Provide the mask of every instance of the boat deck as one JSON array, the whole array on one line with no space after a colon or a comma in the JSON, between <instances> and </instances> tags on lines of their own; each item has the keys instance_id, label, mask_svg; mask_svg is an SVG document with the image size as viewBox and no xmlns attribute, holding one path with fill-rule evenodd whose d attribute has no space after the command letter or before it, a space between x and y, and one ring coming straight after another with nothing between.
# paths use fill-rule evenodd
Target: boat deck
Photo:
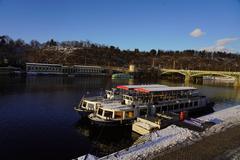
<instances>
[{"instance_id":1,"label":"boat deck","mask_svg":"<svg viewBox=\"0 0 240 160\"><path fill-rule=\"evenodd\" d=\"M107 102L102 102L102 107L100 108L107 109L111 110L112 109L121 111L126 110L130 110L134 109L134 106L132 105L121 104L121 102L117 101L110 101L112 102L107 103L109 102L105 103ZM138 108L145 108L148 106L146 105L139 105Z\"/></svg>"}]
</instances>

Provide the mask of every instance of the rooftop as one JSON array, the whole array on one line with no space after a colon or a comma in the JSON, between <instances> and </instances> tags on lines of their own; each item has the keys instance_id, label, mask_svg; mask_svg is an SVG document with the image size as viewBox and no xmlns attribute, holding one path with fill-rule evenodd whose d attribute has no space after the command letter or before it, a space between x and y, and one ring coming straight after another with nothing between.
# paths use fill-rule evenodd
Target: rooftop
<instances>
[{"instance_id":1,"label":"rooftop","mask_svg":"<svg viewBox=\"0 0 240 160\"><path fill-rule=\"evenodd\" d=\"M70 67L72 66L64 66L61 64L55 64L41 63L26 63L26 65L39 65L54 66L61 66L65 68ZM93 66L79 65L73 65L73 67L89 68L103 68L100 66Z\"/></svg>"},{"instance_id":2,"label":"rooftop","mask_svg":"<svg viewBox=\"0 0 240 160\"><path fill-rule=\"evenodd\" d=\"M62 64L55 64L41 63L26 63L26 65L41 65L54 66L62 66Z\"/></svg>"},{"instance_id":3,"label":"rooftop","mask_svg":"<svg viewBox=\"0 0 240 160\"><path fill-rule=\"evenodd\" d=\"M127 90L132 90L138 88L156 88L169 87L165 85L154 84L150 84L148 85L123 85L117 86L117 88Z\"/></svg>"},{"instance_id":4,"label":"rooftop","mask_svg":"<svg viewBox=\"0 0 240 160\"><path fill-rule=\"evenodd\" d=\"M103 68L100 66L91 66L79 65L74 65L74 67L79 67L92 68Z\"/></svg>"},{"instance_id":5,"label":"rooftop","mask_svg":"<svg viewBox=\"0 0 240 160\"><path fill-rule=\"evenodd\" d=\"M133 89L140 92L148 93L151 92L158 92L173 91L184 91L197 90L196 88L192 87L164 87L158 88L160 87L156 88L152 88L142 87L143 88L139 88Z\"/></svg>"},{"instance_id":6,"label":"rooftop","mask_svg":"<svg viewBox=\"0 0 240 160\"><path fill-rule=\"evenodd\" d=\"M131 105L124 105L119 102L114 102L110 103L101 103L103 104L102 107L103 109L118 110L128 110L133 108L133 106ZM141 105L138 107L147 107L145 105Z\"/></svg>"}]
</instances>

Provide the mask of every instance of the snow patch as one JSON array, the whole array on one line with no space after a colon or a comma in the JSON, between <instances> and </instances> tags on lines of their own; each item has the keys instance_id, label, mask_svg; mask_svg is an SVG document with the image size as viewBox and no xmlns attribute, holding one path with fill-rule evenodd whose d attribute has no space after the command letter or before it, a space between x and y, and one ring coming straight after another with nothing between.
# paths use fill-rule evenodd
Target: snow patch
<instances>
[{"instance_id":1,"label":"snow patch","mask_svg":"<svg viewBox=\"0 0 240 160\"><path fill-rule=\"evenodd\" d=\"M179 127L175 125L172 125L162 130L157 131L150 134L139 137L142 139L148 139L150 140L143 143L132 146L129 148L101 158L99 159L120 159L125 160L140 159L148 157L148 158L152 156L165 151L169 148L177 145L186 141L191 141L197 137L199 137L197 132L192 131L184 128Z\"/></svg>"},{"instance_id":2,"label":"snow patch","mask_svg":"<svg viewBox=\"0 0 240 160\"><path fill-rule=\"evenodd\" d=\"M238 125L240 125L240 105L239 105L237 106L236 106L226 109L216 112L212 113L212 114L201 117L198 118L201 120L208 121L216 123L217 124L207 129L202 134L202 136L207 136L224 131L228 128Z\"/></svg>"},{"instance_id":3,"label":"snow patch","mask_svg":"<svg viewBox=\"0 0 240 160\"><path fill-rule=\"evenodd\" d=\"M99 159L95 156L90 154L85 154L87 155L84 155L80 157L77 158L77 160L95 160Z\"/></svg>"}]
</instances>

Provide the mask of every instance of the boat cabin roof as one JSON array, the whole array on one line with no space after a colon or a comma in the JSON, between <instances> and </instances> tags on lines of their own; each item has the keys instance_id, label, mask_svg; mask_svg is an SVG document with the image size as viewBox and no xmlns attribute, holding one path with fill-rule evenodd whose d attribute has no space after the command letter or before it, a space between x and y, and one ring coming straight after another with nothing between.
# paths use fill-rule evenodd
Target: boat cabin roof
<instances>
[{"instance_id":1,"label":"boat cabin roof","mask_svg":"<svg viewBox=\"0 0 240 160\"><path fill-rule=\"evenodd\" d=\"M100 102L96 100L94 101L92 100L84 99L83 102L90 103L91 104L95 104L99 103L100 105Z\"/></svg>"},{"instance_id":2,"label":"boat cabin roof","mask_svg":"<svg viewBox=\"0 0 240 160\"><path fill-rule=\"evenodd\" d=\"M124 105L119 102L114 102L110 103L102 103L101 107L99 108L102 108L104 110L109 110L120 111L129 110L133 110L133 106L131 105ZM145 108L148 106L143 105L141 105L137 107L141 108Z\"/></svg>"},{"instance_id":3,"label":"boat cabin roof","mask_svg":"<svg viewBox=\"0 0 240 160\"><path fill-rule=\"evenodd\" d=\"M59 66L59 67L64 65L60 64L55 64L41 63L26 63L26 65L35 65L48 66Z\"/></svg>"},{"instance_id":4,"label":"boat cabin roof","mask_svg":"<svg viewBox=\"0 0 240 160\"><path fill-rule=\"evenodd\" d=\"M160 87L156 88L151 88L141 87L143 88L139 88L133 89L139 92L146 93L162 92L173 91L190 91L197 90L197 88L191 87L166 87L158 88Z\"/></svg>"},{"instance_id":5,"label":"boat cabin roof","mask_svg":"<svg viewBox=\"0 0 240 160\"><path fill-rule=\"evenodd\" d=\"M151 84L147 85L120 85L115 88L117 88L125 90L133 90L137 88L155 88L164 87L168 87L165 85L154 84Z\"/></svg>"}]
</instances>

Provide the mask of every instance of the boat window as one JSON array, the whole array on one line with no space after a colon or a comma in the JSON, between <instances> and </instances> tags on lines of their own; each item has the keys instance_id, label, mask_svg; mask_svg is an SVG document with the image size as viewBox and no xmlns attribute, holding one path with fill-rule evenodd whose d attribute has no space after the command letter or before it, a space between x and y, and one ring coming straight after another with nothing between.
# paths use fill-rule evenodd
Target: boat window
<instances>
[{"instance_id":1,"label":"boat window","mask_svg":"<svg viewBox=\"0 0 240 160\"><path fill-rule=\"evenodd\" d=\"M147 113L147 109L140 109L140 116L146 115Z\"/></svg>"},{"instance_id":2,"label":"boat window","mask_svg":"<svg viewBox=\"0 0 240 160\"><path fill-rule=\"evenodd\" d=\"M173 110L173 105L169 105L168 108L168 110Z\"/></svg>"},{"instance_id":3,"label":"boat window","mask_svg":"<svg viewBox=\"0 0 240 160\"><path fill-rule=\"evenodd\" d=\"M87 102L84 101L82 105L85 109L86 108Z\"/></svg>"},{"instance_id":4,"label":"boat window","mask_svg":"<svg viewBox=\"0 0 240 160\"><path fill-rule=\"evenodd\" d=\"M198 101L195 101L194 104L195 107L198 106Z\"/></svg>"},{"instance_id":5,"label":"boat window","mask_svg":"<svg viewBox=\"0 0 240 160\"><path fill-rule=\"evenodd\" d=\"M177 110L178 108L178 104L175 104L174 106L174 110Z\"/></svg>"},{"instance_id":6,"label":"boat window","mask_svg":"<svg viewBox=\"0 0 240 160\"><path fill-rule=\"evenodd\" d=\"M184 103L181 103L180 105L180 109L183 109L184 107Z\"/></svg>"},{"instance_id":7,"label":"boat window","mask_svg":"<svg viewBox=\"0 0 240 160\"><path fill-rule=\"evenodd\" d=\"M189 103L185 103L185 107L188 108L189 107Z\"/></svg>"},{"instance_id":8,"label":"boat window","mask_svg":"<svg viewBox=\"0 0 240 160\"><path fill-rule=\"evenodd\" d=\"M122 119L123 115L123 112L119 111L116 111L115 114L115 118L118 119Z\"/></svg>"},{"instance_id":9,"label":"boat window","mask_svg":"<svg viewBox=\"0 0 240 160\"><path fill-rule=\"evenodd\" d=\"M157 107L156 108L156 113L162 112L161 111L161 106Z\"/></svg>"},{"instance_id":10,"label":"boat window","mask_svg":"<svg viewBox=\"0 0 240 160\"><path fill-rule=\"evenodd\" d=\"M132 111L126 111L125 113L125 117L128 118L133 118L134 116L134 112Z\"/></svg>"},{"instance_id":11,"label":"boat window","mask_svg":"<svg viewBox=\"0 0 240 160\"><path fill-rule=\"evenodd\" d=\"M190 107L194 106L193 105L193 102L190 102Z\"/></svg>"},{"instance_id":12,"label":"boat window","mask_svg":"<svg viewBox=\"0 0 240 160\"><path fill-rule=\"evenodd\" d=\"M98 114L102 116L103 110L100 108L99 107Z\"/></svg>"},{"instance_id":13,"label":"boat window","mask_svg":"<svg viewBox=\"0 0 240 160\"><path fill-rule=\"evenodd\" d=\"M94 110L94 104L88 103L88 109L90 110Z\"/></svg>"},{"instance_id":14,"label":"boat window","mask_svg":"<svg viewBox=\"0 0 240 160\"><path fill-rule=\"evenodd\" d=\"M111 111L106 111L105 109L104 116L108 118L112 118L113 112Z\"/></svg>"},{"instance_id":15,"label":"boat window","mask_svg":"<svg viewBox=\"0 0 240 160\"><path fill-rule=\"evenodd\" d=\"M162 106L162 111L167 111L167 106Z\"/></svg>"}]
</instances>

